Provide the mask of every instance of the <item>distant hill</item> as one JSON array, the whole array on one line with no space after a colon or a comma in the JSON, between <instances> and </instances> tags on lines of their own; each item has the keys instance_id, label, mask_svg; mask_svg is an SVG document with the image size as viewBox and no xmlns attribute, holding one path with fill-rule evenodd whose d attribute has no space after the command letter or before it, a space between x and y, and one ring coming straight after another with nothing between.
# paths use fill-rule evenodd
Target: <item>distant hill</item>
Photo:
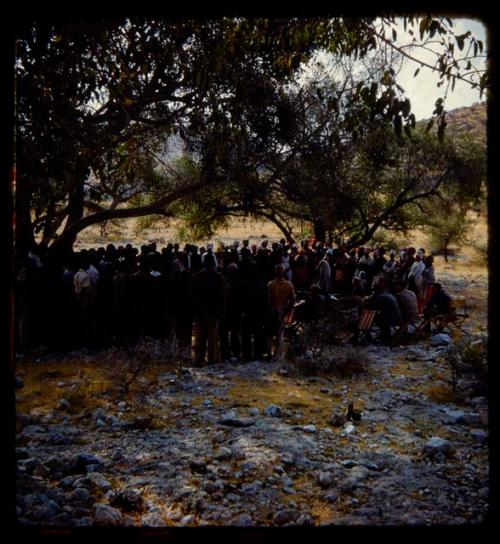
<instances>
[{"instance_id":1,"label":"distant hill","mask_svg":"<svg viewBox=\"0 0 500 544\"><path fill-rule=\"evenodd\" d=\"M486 127L487 118L486 103L482 102L467 107L463 107L452 110L446 112L446 119L447 123L446 132L447 135L462 134L467 133L473 140L486 146L487 137L486 136L487 132ZM429 120L423 120L416 124L425 127Z\"/></svg>"}]
</instances>

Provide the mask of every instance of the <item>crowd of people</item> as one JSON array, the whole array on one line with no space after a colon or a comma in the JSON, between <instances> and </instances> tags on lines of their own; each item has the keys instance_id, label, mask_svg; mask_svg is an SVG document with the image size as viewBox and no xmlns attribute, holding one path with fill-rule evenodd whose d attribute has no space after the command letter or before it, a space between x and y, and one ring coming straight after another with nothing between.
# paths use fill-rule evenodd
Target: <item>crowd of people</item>
<instances>
[{"instance_id":1,"label":"crowd of people","mask_svg":"<svg viewBox=\"0 0 500 544\"><path fill-rule=\"evenodd\" d=\"M447 295L436 282L432 255L427 255L424 249L407 248L400 251L363 247L352 249L312 240L294 244L282 240L271 243L264 236L259 245L243 241L219 247L171 244L159 250L154 242L137 248L130 244L79 250L43 250L36 245L18 257L16 299L16 351L21 354L43 346L51 350L98 349L135 343L141 337L171 340L187 358L194 347L194 364L199 365L229 360L254 360L282 355L284 324L296 307L297 296L306 300L300 309L302 319L309 320L320 317L331 293L355 296L377 310L382 341L387 340L392 325L401 323L416 324L423 314L436 310L436 304L445 304ZM431 284L435 295L429 301Z\"/></svg>"}]
</instances>

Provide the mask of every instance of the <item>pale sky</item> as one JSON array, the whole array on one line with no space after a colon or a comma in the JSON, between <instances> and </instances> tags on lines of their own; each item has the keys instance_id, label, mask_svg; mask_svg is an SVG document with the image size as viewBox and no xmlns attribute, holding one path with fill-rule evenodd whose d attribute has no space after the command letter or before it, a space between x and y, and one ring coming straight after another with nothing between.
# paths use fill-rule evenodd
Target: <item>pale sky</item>
<instances>
[{"instance_id":1,"label":"pale sky","mask_svg":"<svg viewBox=\"0 0 500 544\"><path fill-rule=\"evenodd\" d=\"M422 67L418 75L414 78L414 73L418 66L414 62L406 61L397 77L397 81L404 89L411 102L413 112L417 120L430 118L434 109L434 104L437 98L443 97L445 86L437 87L438 77L437 72L432 72L429 68ZM486 99L485 95L480 99L478 90L472 88L462 81L457 80L454 91L450 89L446 98L445 107L448 111L460 107L473 105ZM456 34L462 34L469 30L475 38L482 41L484 46L483 53L488 51L488 46L485 27L480 21L469 19L453 19L453 29ZM418 59L434 63L434 56L430 53L424 51L419 53ZM398 42L402 41L402 28L398 33ZM479 65L476 67L485 67Z\"/></svg>"}]
</instances>

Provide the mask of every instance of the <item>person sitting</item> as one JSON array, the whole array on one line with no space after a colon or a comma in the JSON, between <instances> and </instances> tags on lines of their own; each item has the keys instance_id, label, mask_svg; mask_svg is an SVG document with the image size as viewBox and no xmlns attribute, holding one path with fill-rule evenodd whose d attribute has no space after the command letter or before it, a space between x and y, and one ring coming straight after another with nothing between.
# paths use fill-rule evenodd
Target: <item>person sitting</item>
<instances>
[{"instance_id":1,"label":"person sitting","mask_svg":"<svg viewBox=\"0 0 500 544\"><path fill-rule=\"evenodd\" d=\"M383 285L377 283L374 287L374 294L369 304L370 308L375 310L378 312L375 318L375 323L380 329L380 336L379 338L382 343L387 344L391 342L391 326L399 325L402 321L401 312L397 300L394 295L386 291Z\"/></svg>"},{"instance_id":2,"label":"person sitting","mask_svg":"<svg viewBox=\"0 0 500 544\"><path fill-rule=\"evenodd\" d=\"M309 289L309 293L304 302L304 303L296 307L296 311L295 316L297 320L307 322L315 321L323 316L325 311L326 301L325 297L321 293L321 287L317 284L312 284Z\"/></svg>"},{"instance_id":3,"label":"person sitting","mask_svg":"<svg viewBox=\"0 0 500 544\"><path fill-rule=\"evenodd\" d=\"M396 284L396 296L401 312L403 322L410 325L415 326L417 325L419 321L418 302L415 293L407 288L407 282L401 281Z\"/></svg>"},{"instance_id":4,"label":"person sitting","mask_svg":"<svg viewBox=\"0 0 500 544\"><path fill-rule=\"evenodd\" d=\"M443 286L439 283L434 283L434 293L424 309L424 319L428 319L435 316L442 315L448 315L450 311L452 297L441 287ZM429 321L426 325L424 330L427 332L431 332L431 325Z\"/></svg>"}]
</instances>

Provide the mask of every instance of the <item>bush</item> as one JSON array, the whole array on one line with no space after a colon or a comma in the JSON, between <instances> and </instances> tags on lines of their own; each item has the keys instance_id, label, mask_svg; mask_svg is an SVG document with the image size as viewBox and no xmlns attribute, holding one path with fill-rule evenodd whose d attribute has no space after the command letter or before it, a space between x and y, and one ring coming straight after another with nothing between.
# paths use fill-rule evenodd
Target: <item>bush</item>
<instances>
[{"instance_id":1,"label":"bush","mask_svg":"<svg viewBox=\"0 0 500 544\"><path fill-rule=\"evenodd\" d=\"M151 365L155 355L156 344L152 339L142 339L134 346L121 351L112 351L108 356L108 361L112 362L111 380L118 389L124 394L128 394L132 385L137 381L139 377L144 375Z\"/></svg>"},{"instance_id":2,"label":"bush","mask_svg":"<svg viewBox=\"0 0 500 544\"><path fill-rule=\"evenodd\" d=\"M342 378L347 378L359 374L364 373L370 363L370 359L365 352L361 354L357 349L350 346L336 346L323 350L320 355L314 356L313 351L306 351L306 353L296 360L296 365L299 373L306 375L312 375L322 373L334 374Z\"/></svg>"},{"instance_id":3,"label":"bush","mask_svg":"<svg viewBox=\"0 0 500 544\"><path fill-rule=\"evenodd\" d=\"M462 338L447 351L443 358L449 366L451 371L451 384L454 392L456 392L458 383L460 381L467 383L469 387L474 387L478 392L483 393L487 392L488 388L488 362L487 339L483 336L479 337L475 339L468 336Z\"/></svg>"}]
</instances>

